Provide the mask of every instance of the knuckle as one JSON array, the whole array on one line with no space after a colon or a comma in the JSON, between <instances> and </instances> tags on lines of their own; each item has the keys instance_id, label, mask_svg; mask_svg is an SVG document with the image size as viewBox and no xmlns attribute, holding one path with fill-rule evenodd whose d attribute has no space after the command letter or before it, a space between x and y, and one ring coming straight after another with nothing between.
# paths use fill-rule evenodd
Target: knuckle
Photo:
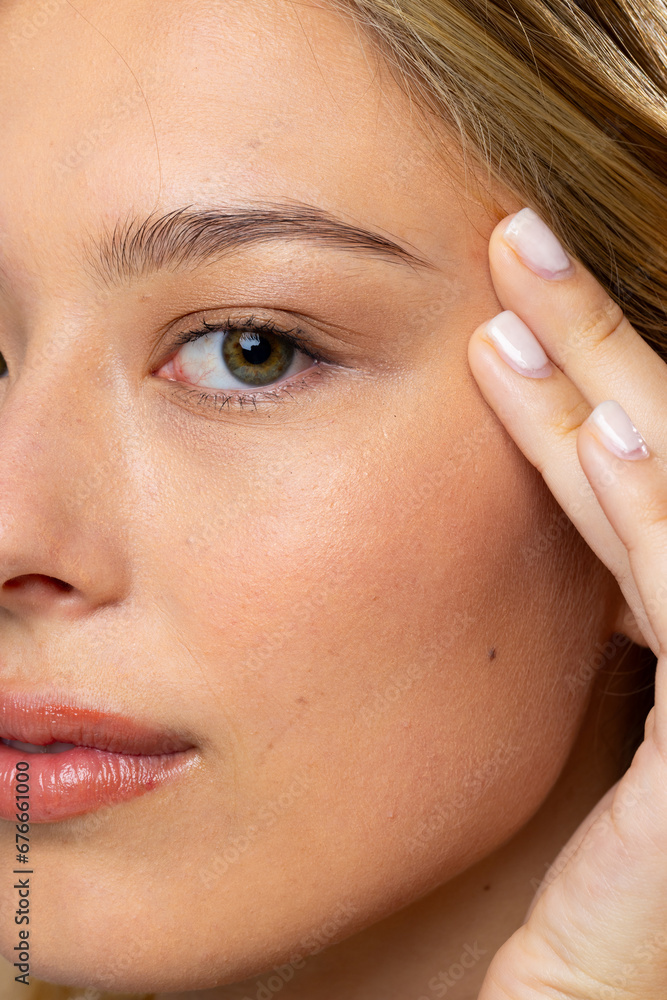
<instances>
[{"instance_id":1,"label":"knuckle","mask_svg":"<svg viewBox=\"0 0 667 1000\"><path fill-rule=\"evenodd\" d=\"M607 298L603 304L592 310L587 310L582 316L580 322L576 324L573 339L576 346L595 350L605 341L612 337L623 329L627 322L624 312L614 300Z\"/></svg>"},{"instance_id":2,"label":"knuckle","mask_svg":"<svg viewBox=\"0 0 667 1000\"><path fill-rule=\"evenodd\" d=\"M578 431L579 428L589 415L591 411L591 407L586 400L582 398L569 406L565 405L554 414L552 421L552 427L554 432L560 437L567 437Z\"/></svg>"},{"instance_id":3,"label":"knuckle","mask_svg":"<svg viewBox=\"0 0 667 1000\"><path fill-rule=\"evenodd\" d=\"M656 491L643 498L640 511L640 516L643 523L646 526L660 531L661 535L667 535L667 491ZM667 547L663 540L663 547Z\"/></svg>"}]
</instances>

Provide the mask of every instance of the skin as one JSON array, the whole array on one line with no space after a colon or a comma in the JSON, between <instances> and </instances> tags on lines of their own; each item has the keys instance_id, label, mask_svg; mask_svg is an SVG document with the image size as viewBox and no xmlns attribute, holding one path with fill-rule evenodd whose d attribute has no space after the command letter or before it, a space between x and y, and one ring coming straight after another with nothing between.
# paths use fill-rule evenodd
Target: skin
<instances>
[{"instance_id":1,"label":"skin","mask_svg":"<svg viewBox=\"0 0 667 1000\"><path fill-rule=\"evenodd\" d=\"M4 113L0 168L0 344L9 372L0 385L0 444L5 458L0 503L0 563L6 587L0 593L3 684L31 692L56 691L189 735L198 750L197 766L172 785L91 815L31 828L38 878L33 897L31 974L53 982L174 996L253 997L276 965L294 970L283 997L414 997L476 941L484 953L449 996L474 997L492 955L520 922L549 861L619 774L615 746L628 720L594 690L596 648L618 630L641 642L616 579L575 529L483 395L467 362L471 331L502 308L488 265L488 241L498 221L523 203L507 189L466 185L455 141L439 160L390 75L351 26L322 7L284 3L161 3L159 20L148 0L82 3L60 6L26 43L21 34L37 9L32 2L5 2L0 10L0 97ZM283 199L313 205L392 240L430 262L425 269L290 239L249 247L204 266L159 271L117 288L96 283L86 253L90 237L126 218L188 206L258 205ZM329 373L275 402L218 409L195 404L165 374L176 332L250 312L302 330L329 362ZM0 949L8 957L14 944L12 889L1 883ZM623 661L628 689L639 649L625 644L607 657L605 674ZM602 720L614 738L603 748L595 737ZM1 839L9 851L14 829L3 821Z\"/></svg>"}]
</instances>

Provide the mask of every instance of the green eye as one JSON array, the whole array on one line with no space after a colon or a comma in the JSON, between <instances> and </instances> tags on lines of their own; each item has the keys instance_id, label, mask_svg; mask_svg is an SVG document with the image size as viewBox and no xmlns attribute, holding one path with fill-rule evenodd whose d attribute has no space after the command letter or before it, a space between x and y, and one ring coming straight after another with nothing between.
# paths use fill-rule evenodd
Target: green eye
<instances>
[{"instance_id":1,"label":"green eye","mask_svg":"<svg viewBox=\"0 0 667 1000\"><path fill-rule=\"evenodd\" d=\"M170 378L200 389L219 390L225 394L224 402L238 398L240 406L264 397L262 392L248 393L249 389L263 390L276 386L271 395L283 390L291 399L289 378L313 368L319 363L320 358L305 347L300 347L301 333L297 330L278 330L268 323L259 323L252 317L220 324L203 323L202 328L184 331L173 346L181 347L164 369ZM162 369L155 374L162 374Z\"/></svg>"},{"instance_id":2,"label":"green eye","mask_svg":"<svg viewBox=\"0 0 667 1000\"><path fill-rule=\"evenodd\" d=\"M269 331L228 331L222 343L223 359L231 374L245 384L257 386L267 385L277 380L288 370L293 360L295 351L294 347L283 338Z\"/></svg>"}]
</instances>

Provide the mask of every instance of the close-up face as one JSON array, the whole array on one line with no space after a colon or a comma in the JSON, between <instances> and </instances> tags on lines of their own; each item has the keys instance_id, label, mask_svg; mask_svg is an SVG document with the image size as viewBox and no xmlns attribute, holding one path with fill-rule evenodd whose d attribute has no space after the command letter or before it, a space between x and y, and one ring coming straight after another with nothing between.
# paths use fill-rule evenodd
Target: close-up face
<instances>
[{"instance_id":1,"label":"close-up face","mask_svg":"<svg viewBox=\"0 0 667 1000\"><path fill-rule=\"evenodd\" d=\"M69 800L36 790L30 833L34 871L31 972L52 982L173 991L238 981L319 945L342 939L412 902L493 851L533 816L562 769L586 707L588 687L565 684L565 672L609 631L620 601L615 582L563 516L544 483L486 404L467 366L467 344L474 327L500 310L488 266L488 239L498 220L524 203L508 190L473 183L453 137L436 150L411 103L368 38L326 6L271 0L125 0L55 4L33 25L34 4L7 0L0 4L0 352L0 445L4 457L0 510L0 677L9 719L19 718L24 704L60 705L89 732L117 730L117 744L89 750ZM55 753L31 756L35 785L63 766ZM111 781L89 760L106 749L123 756ZM14 924L3 918L0 945L7 958L16 943ZM3 914L16 907L10 880L1 887ZM3 851L14 843L14 826L2 822Z\"/></svg>"}]
</instances>

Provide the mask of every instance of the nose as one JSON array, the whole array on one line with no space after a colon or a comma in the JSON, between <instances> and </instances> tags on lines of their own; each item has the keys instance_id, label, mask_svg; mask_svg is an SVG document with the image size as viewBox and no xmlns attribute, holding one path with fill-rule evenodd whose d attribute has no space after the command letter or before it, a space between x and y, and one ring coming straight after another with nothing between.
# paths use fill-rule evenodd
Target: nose
<instances>
[{"instance_id":1,"label":"nose","mask_svg":"<svg viewBox=\"0 0 667 1000\"><path fill-rule=\"evenodd\" d=\"M6 384L0 410L0 608L14 616L53 616L76 617L122 599L130 584L123 516L125 475L122 433L113 415L119 408L113 384L77 357L61 358L62 363L37 364Z\"/></svg>"},{"instance_id":2,"label":"nose","mask_svg":"<svg viewBox=\"0 0 667 1000\"><path fill-rule=\"evenodd\" d=\"M3 589L7 592L15 590L21 587L31 587L31 588L47 586L50 588L54 587L58 590L68 592L73 589L72 585L53 577L48 577L42 574L26 574L14 577L6 581L3 585Z\"/></svg>"},{"instance_id":3,"label":"nose","mask_svg":"<svg viewBox=\"0 0 667 1000\"><path fill-rule=\"evenodd\" d=\"M15 608L38 610L53 603L57 594L73 592L74 586L58 579L41 574L33 573L12 577L3 583L0 595L0 603L5 602L5 607L13 606Z\"/></svg>"}]
</instances>

